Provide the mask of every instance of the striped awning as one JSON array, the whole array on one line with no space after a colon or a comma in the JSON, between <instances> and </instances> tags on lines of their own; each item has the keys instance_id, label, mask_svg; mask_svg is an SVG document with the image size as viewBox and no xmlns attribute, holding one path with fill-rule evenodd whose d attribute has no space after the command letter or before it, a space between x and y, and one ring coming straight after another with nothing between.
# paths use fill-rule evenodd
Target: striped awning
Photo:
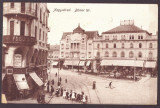
<instances>
[{"instance_id":1,"label":"striped awning","mask_svg":"<svg viewBox=\"0 0 160 108\"><path fill-rule=\"evenodd\" d=\"M78 66L79 62L79 60L65 60L64 65L69 65Z\"/></svg>"},{"instance_id":2,"label":"striped awning","mask_svg":"<svg viewBox=\"0 0 160 108\"><path fill-rule=\"evenodd\" d=\"M85 65L85 61L80 61L79 66L84 66Z\"/></svg>"},{"instance_id":3,"label":"striped awning","mask_svg":"<svg viewBox=\"0 0 160 108\"><path fill-rule=\"evenodd\" d=\"M43 85L43 81L39 78L35 72L31 73L28 74L31 76L31 77L35 82L38 86L42 86Z\"/></svg>"},{"instance_id":4,"label":"striped awning","mask_svg":"<svg viewBox=\"0 0 160 108\"><path fill-rule=\"evenodd\" d=\"M25 74L14 74L13 76L16 83L16 85L19 91L20 90L29 89L29 87L25 77Z\"/></svg>"},{"instance_id":5,"label":"striped awning","mask_svg":"<svg viewBox=\"0 0 160 108\"><path fill-rule=\"evenodd\" d=\"M86 67L87 66L89 66L91 62L92 61L87 61Z\"/></svg>"}]
</instances>

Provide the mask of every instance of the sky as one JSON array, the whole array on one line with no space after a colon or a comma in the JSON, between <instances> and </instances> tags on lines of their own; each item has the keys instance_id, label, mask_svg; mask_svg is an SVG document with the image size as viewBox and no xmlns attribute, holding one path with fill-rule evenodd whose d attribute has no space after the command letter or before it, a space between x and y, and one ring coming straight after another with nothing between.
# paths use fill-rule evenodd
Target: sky
<instances>
[{"instance_id":1,"label":"sky","mask_svg":"<svg viewBox=\"0 0 160 108\"><path fill-rule=\"evenodd\" d=\"M50 11L48 22L48 24L50 28L50 32L48 34L48 43L52 45L59 44L62 36L63 32L72 32L80 23L81 28L82 28L86 31L97 31L101 36L101 33L109 30L120 25L120 21L127 20L134 20L134 24L140 28L146 30L150 33L155 34L158 30L158 5L154 4L112 4L114 3L102 4L98 3L94 4L76 3L77 4L71 3L47 3L47 6ZM79 11L75 12L76 9L82 10L84 11Z\"/></svg>"}]
</instances>

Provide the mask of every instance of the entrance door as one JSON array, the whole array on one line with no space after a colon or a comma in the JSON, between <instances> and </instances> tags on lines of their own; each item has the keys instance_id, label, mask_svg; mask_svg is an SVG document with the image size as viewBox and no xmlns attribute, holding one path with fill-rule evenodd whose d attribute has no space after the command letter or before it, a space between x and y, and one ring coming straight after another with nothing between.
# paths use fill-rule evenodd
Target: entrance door
<instances>
[{"instance_id":1,"label":"entrance door","mask_svg":"<svg viewBox=\"0 0 160 108\"><path fill-rule=\"evenodd\" d=\"M13 36L14 34L14 21L10 21L10 35Z\"/></svg>"},{"instance_id":2,"label":"entrance door","mask_svg":"<svg viewBox=\"0 0 160 108\"><path fill-rule=\"evenodd\" d=\"M21 21L20 28L20 35L23 36L25 35L25 22L23 21Z\"/></svg>"},{"instance_id":3,"label":"entrance door","mask_svg":"<svg viewBox=\"0 0 160 108\"><path fill-rule=\"evenodd\" d=\"M22 2L21 5L21 13L25 13L25 2Z\"/></svg>"}]
</instances>

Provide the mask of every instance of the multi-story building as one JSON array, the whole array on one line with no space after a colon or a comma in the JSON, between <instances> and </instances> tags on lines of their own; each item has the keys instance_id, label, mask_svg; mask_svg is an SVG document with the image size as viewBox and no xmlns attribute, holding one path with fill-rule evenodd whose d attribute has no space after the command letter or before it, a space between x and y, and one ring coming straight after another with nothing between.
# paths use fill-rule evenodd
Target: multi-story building
<instances>
[{"instance_id":1,"label":"multi-story building","mask_svg":"<svg viewBox=\"0 0 160 108\"><path fill-rule=\"evenodd\" d=\"M21 2L4 2L3 7L3 44L6 45L6 50L4 62L5 70L5 76L3 80L3 90L7 97L8 98L15 98L19 95L26 95L32 93L42 86L47 77L47 51L48 53L47 35L49 30L48 25L49 10L47 8L47 4L45 3L41 3Z\"/></svg>"},{"instance_id":2,"label":"multi-story building","mask_svg":"<svg viewBox=\"0 0 160 108\"><path fill-rule=\"evenodd\" d=\"M103 32L101 36L99 36L97 31L87 31L83 30L79 25L73 32L64 32L60 43L60 58L65 60L64 65L67 65L71 67L87 65L91 63L91 67L90 69L96 72L104 71L108 71L108 69L112 69L113 71L113 67L119 68L119 70L120 70L124 68L130 70L132 70L134 66L138 70L142 70L145 68L149 69L153 69L156 67L157 61L157 43L158 37L157 35L153 35L147 31L140 28L134 25L134 21L132 20L126 20L120 22L120 26L114 28L105 32ZM85 61L85 64L81 63L81 61ZM87 63L88 60L90 63Z\"/></svg>"},{"instance_id":3,"label":"multi-story building","mask_svg":"<svg viewBox=\"0 0 160 108\"><path fill-rule=\"evenodd\" d=\"M99 56L101 60L101 66L105 66L110 67L108 66L129 67L136 67L141 70L144 68L155 68L157 60L157 42L158 36L155 36L145 30L141 29L134 25L134 21L132 20L124 20L126 21L121 21L120 26L114 28L105 32L103 32L101 37L96 37L94 41L94 56Z\"/></svg>"},{"instance_id":4,"label":"multi-story building","mask_svg":"<svg viewBox=\"0 0 160 108\"><path fill-rule=\"evenodd\" d=\"M64 32L60 42L60 57L61 61L64 61L64 63L63 65L68 67L69 68L75 68L80 69L85 66L88 66L86 67L91 68L91 61L93 58L93 38L99 35L97 31L86 31L81 28L79 24L79 26L72 31L74 32ZM62 64L61 65L62 67Z\"/></svg>"},{"instance_id":5,"label":"multi-story building","mask_svg":"<svg viewBox=\"0 0 160 108\"><path fill-rule=\"evenodd\" d=\"M50 45L50 50L48 52L48 65L50 66L51 65L55 67L58 67L59 60L60 50L60 45Z\"/></svg>"}]
</instances>

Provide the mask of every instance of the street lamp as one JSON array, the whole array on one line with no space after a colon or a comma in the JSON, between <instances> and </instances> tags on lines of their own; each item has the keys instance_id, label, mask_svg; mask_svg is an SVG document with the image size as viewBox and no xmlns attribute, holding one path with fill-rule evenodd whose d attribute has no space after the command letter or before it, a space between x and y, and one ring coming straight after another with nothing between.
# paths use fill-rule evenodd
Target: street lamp
<instances>
[{"instance_id":1,"label":"street lamp","mask_svg":"<svg viewBox=\"0 0 160 108\"><path fill-rule=\"evenodd\" d=\"M58 85L59 83L59 76L60 64L60 59L58 59Z\"/></svg>"}]
</instances>

